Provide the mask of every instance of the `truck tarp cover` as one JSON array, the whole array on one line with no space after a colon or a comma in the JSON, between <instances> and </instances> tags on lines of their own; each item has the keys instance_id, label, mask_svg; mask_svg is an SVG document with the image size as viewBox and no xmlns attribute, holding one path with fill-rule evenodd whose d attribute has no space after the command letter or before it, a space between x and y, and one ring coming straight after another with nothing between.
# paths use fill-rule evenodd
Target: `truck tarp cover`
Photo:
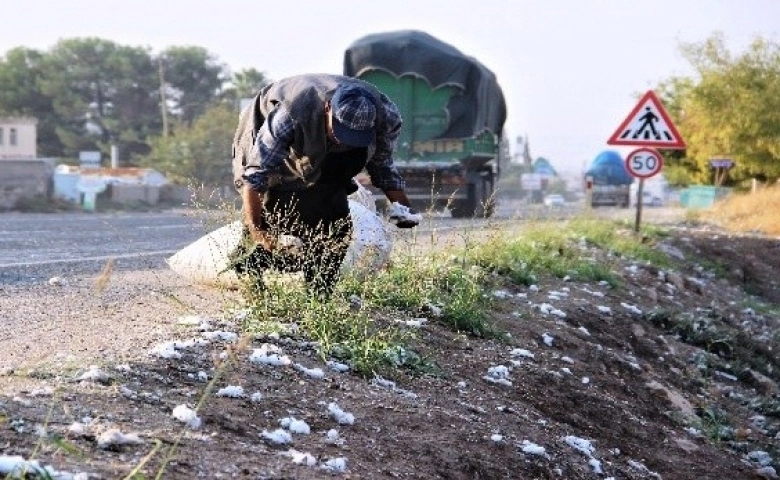
<instances>
[{"instance_id":1,"label":"truck tarp cover","mask_svg":"<svg viewBox=\"0 0 780 480\"><path fill-rule=\"evenodd\" d=\"M624 160L618 152L609 150L600 153L593 161L584 175L592 177L595 184L602 185L627 185L633 183L634 179L626 169Z\"/></svg>"},{"instance_id":2,"label":"truck tarp cover","mask_svg":"<svg viewBox=\"0 0 780 480\"><path fill-rule=\"evenodd\" d=\"M413 75L426 79L433 89L447 84L462 89L462 95L453 95L447 106L450 118L450 126L440 138L456 138L471 137L486 129L500 136L506 117L506 107L503 93L493 73L473 57L467 56L454 47L420 31L406 30L393 32L372 34L356 40L345 52L344 65L344 74L355 78L367 71L378 69L386 71L396 76Z\"/></svg>"}]
</instances>

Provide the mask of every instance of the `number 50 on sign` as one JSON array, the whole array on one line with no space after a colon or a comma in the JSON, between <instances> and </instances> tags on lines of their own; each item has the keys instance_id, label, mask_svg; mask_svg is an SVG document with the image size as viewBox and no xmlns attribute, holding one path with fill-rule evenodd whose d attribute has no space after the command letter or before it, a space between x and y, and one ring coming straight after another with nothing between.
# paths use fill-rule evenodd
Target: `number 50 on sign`
<instances>
[{"instance_id":1,"label":"number 50 on sign","mask_svg":"<svg viewBox=\"0 0 780 480\"><path fill-rule=\"evenodd\" d=\"M655 149L649 148L638 148L627 155L625 162L626 168L631 175L640 179L649 178L655 175L661 171L663 164L663 157Z\"/></svg>"}]
</instances>

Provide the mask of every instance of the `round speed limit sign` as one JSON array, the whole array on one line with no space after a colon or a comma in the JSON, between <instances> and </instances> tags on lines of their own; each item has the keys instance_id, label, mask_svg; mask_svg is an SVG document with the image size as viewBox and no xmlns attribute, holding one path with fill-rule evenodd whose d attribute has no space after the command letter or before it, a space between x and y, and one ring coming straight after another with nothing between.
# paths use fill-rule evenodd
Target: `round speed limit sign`
<instances>
[{"instance_id":1,"label":"round speed limit sign","mask_svg":"<svg viewBox=\"0 0 780 480\"><path fill-rule=\"evenodd\" d=\"M652 177L661 171L663 164L663 158L657 150L649 148L640 148L633 151L627 156L625 161L626 167L630 174L640 179Z\"/></svg>"}]
</instances>

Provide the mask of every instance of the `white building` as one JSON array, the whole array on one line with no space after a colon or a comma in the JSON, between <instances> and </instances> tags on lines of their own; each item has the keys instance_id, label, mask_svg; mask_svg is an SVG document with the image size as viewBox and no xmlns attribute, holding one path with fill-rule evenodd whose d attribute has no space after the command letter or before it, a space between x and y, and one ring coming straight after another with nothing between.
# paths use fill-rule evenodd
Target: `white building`
<instances>
[{"instance_id":1,"label":"white building","mask_svg":"<svg viewBox=\"0 0 780 480\"><path fill-rule=\"evenodd\" d=\"M0 161L8 159L11 160L25 160L37 158L37 120L33 118L23 117L0 117Z\"/></svg>"}]
</instances>

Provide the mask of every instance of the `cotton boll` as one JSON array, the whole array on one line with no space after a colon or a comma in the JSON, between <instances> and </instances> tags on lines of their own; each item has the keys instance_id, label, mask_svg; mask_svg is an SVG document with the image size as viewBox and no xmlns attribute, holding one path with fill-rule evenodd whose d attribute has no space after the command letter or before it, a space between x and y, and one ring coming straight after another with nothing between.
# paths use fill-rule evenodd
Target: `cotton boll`
<instances>
[{"instance_id":1,"label":"cotton boll","mask_svg":"<svg viewBox=\"0 0 780 480\"><path fill-rule=\"evenodd\" d=\"M234 332L218 331L208 331L201 334L201 335L208 340L213 341L219 341L231 343L236 341L238 339L238 335Z\"/></svg>"},{"instance_id":2,"label":"cotton boll","mask_svg":"<svg viewBox=\"0 0 780 480\"><path fill-rule=\"evenodd\" d=\"M293 463L306 466L314 466L317 462L314 456L307 452L300 452L294 449L289 450L280 454L292 458Z\"/></svg>"},{"instance_id":3,"label":"cotton boll","mask_svg":"<svg viewBox=\"0 0 780 480\"><path fill-rule=\"evenodd\" d=\"M244 396L244 392L243 387L239 386L227 386L217 391L215 395L221 397L240 398Z\"/></svg>"},{"instance_id":4,"label":"cotton boll","mask_svg":"<svg viewBox=\"0 0 780 480\"><path fill-rule=\"evenodd\" d=\"M509 370L505 365L495 366L489 367L487 375L483 376L483 379L489 382L501 384L507 386L513 386L509 378Z\"/></svg>"},{"instance_id":5,"label":"cotton boll","mask_svg":"<svg viewBox=\"0 0 780 480\"><path fill-rule=\"evenodd\" d=\"M100 434L97 439L97 446L101 449L111 449L123 445L138 445L143 444L143 441L139 438L137 434L123 434L119 429L109 429Z\"/></svg>"},{"instance_id":6,"label":"cotton boll","mask_svg":"<svg viewBox=\"0 0 780 480\"><path fill-rule=\"evenodd\" d=\"M343 411L335 402L331 402L328 406L328 411L331 417L338 423L342 425L350 425L354 424L355 419L353 414Z\"/></svg>"},{"instance_id":7,"label":"cotton boll","mask_svg":"<svg viewBox=\"0 0 780 480\"><path fill-rule=\"evenodd\" d=\"M346 459L342 457L327 460L321 467L323 469L329 471L333 473L342 473L346 471Z\"/></svg>"},{"instance_id":8,"label":"cotton boll","mask_svg":"<svg viewBox=\"0 0 780 480\"><path fill-rule=\"evenodd\" d=\"M584 454L591 457L595 449L592 444L590 440L585 439L570 435L565 437L564 436L564 441L573 448Z\"/></svg>"},{"instance_id":9,"label":"cotton boll","mask_svg":"<svg viewBox=\"0 0 780 480\"><path fill-rule=\"evenodd\" d=\"M326 443L336 445L340 445L344 443L344 440L340 436L339 431L335 429L331 429L326 432Z\"/></svg>"},{"instance_id":10,"label":"cotton boll","mask_svg":"<svg viewBox=\"0 0 780 480\"><path fill-rule=\"evenodd\" d=\"M489 367L488 371L488 375L497 378L508 378L509 374L509 370L506 366L502 365Z\"/></svg>"},{"instance_id":11,"label":"cotton boll","mask_svg":"<svg viewBox=\"0 0 780 480\"><path fill-rule=\"evenodd\" d=\"M319 379L324 378L324 373L322 369L318 368L308 368L302 365L296 363L294 366L297 370L301 372L305 375L312 378Z\"/></svg>"},{"instance_id":12,"label":"cotton boll","mask_svg":"<svg viewBox=\"0 0 780 480\"><path fill-rule=\"evenodd\" d=\"M104 384L109 382L111 378L109 374L102 370L96 365L93 365L77 379L80 381L89 381Z\"/></svg>"},{"instance_id":13,"label":"cotton boll","mask_svg":"<svg viewBox=\"0 0 780 480\"><path fill-rule=\"evenodd\" d=\"M310 427L305 421L301 420L294 420L289 424L288 428L292 433L309 435L311 431Z\"/></svg>"},{"instance_id":14,"label":"cotton boll","mask_svg":"<svg viewBox=\"0 0 780 480\"><path fill-rule=\"evenodd\" d=\"M261 364L272 366L284 366L291 365L292 361L285 355L281 356L275 353L268 355L263 352L261 352L256 348L251 355L249 359L252 363L256 363Z\"/></svg>"},{"instance_id":15,"label":"cotton boll","mask_svg":"<svg viewBox=\"0 0 780 480\"><path fill-rule=\"evenodd\" d=\"M175 342L164 342L153 347L149 352L149 356L155 356L166 359L178 359L182 358L182 354L177 351L176 347Z\"/></svg>"},{"instance_id":16,"label":"cotton boll","mask_svg":"<svg viewBox=\"0 0 780 480\"><path fill-rule=\"evenodd\" d=\"M271 443L279 445L290 443L292 440L292 435L287 431L282 429L278 429L270 432L263 430L260 436L265 439Z\"/></svg>"},{"instance_id":17,"label":"cotton boll","mask_svg":"<svg viewBox=\"0 0 780 480\"><path fill-rule=\"evenodd\" d=\"M534 359L534 355L531 351L524 349L516 348L510 351L510 355L514 356L518 356L531 359Z\"/></svg>"},{"instance_id":18,"label":"cotton boll","mask_svg":"<svg viewBox=\"0 0 780 480\"><path fill-rule=\"evenodd\" d=\"M603 472L601 466L601 461L598 460L594 458L591 458L588 462L592 469L594 473L595 474L599 475L603 474Z\"/></svg>"},{"instance_id":19,"label":"cotton boll","mask_svg":"<svg viewBox=\"0 0 780 480\"><path fill-rule=\"evenodd\" d=\"M279 421L281 427L288 430L292 433L301 434L308 434L312 431L309 426L306 422L302 420L298 420L292 417L285 417Z\"/></svg>"},{"instance_id":20,"label":"cotton boll","mask_svg":"<svg viewBox=\"0 0 780 480\"><path fill-rule=\"evenodd\" d=\"M385 379L379 376L375 376L371 381L371 384L390 390L396 390L396 383L390 380Z\"/></svg>"},{"instance_id":21,"label":"cotton boll","mask_svg":"<svg viewBox=\"0 0 780 480\"><path fill-rule=\"evenodd\" d=\"M201 419L197 416L196 412L185 405L181 404L174 408L172 413L175 418L180 421L186 424L193 429L198 429L201 425Z\"/></svg>"},{"instance_id":22,"label":"cotton boll","mask_svg":"<svg viewBox=\"0 0 780 480\"><path fill-rule=\"evenodd\" d=\"M543 456L546 452L545 448L527 440L523 440L521 450L526 454Z\"/></svg>"},{"instance_id":23,"label":"cotton boll","mask_svg":"<svg viewBox=\"0 0 780 480\"><path fill-rule=\"evenodd\" d=\"M68 428L68 432L75 436L79 436L80 437L85 435L85 425L79 422L73 422Z\"/></svg>"},{"instance_id":24,"label":"cotton boll","mask_svg":"<svg viewBox=\"0 0 780 480\"><path fill-rule=\"evenodd\" d=\"M349 371L350 367L346 364L334 361L327 361L326 364L330 369L337 372L342 373Z\"/></svg>"},{"instance_id":25,"label":"cotton boll","mask_svg":"<svg viewBox=\"0 0 780 480\"><path fill-rule=\"evenodd\" d=\"M33 473L40 473L42 469L38 461L28 461L20 456L12 456L0 455L0 474L9 474L13 475L20 474L23 472L32 474Z\"/></svg>"},{"instance_id":26,"label":"cotton boll","mask_svg":"<svg viewBox=\"0 0 780 480\"><path fill-rule=\"evenodd\" d=\"M637 315L641 315L642 314L642 310L635 306L630 304L625 303L621 303L621 307L622 306L629 311Z\"/></svg>"}]
</instances>

